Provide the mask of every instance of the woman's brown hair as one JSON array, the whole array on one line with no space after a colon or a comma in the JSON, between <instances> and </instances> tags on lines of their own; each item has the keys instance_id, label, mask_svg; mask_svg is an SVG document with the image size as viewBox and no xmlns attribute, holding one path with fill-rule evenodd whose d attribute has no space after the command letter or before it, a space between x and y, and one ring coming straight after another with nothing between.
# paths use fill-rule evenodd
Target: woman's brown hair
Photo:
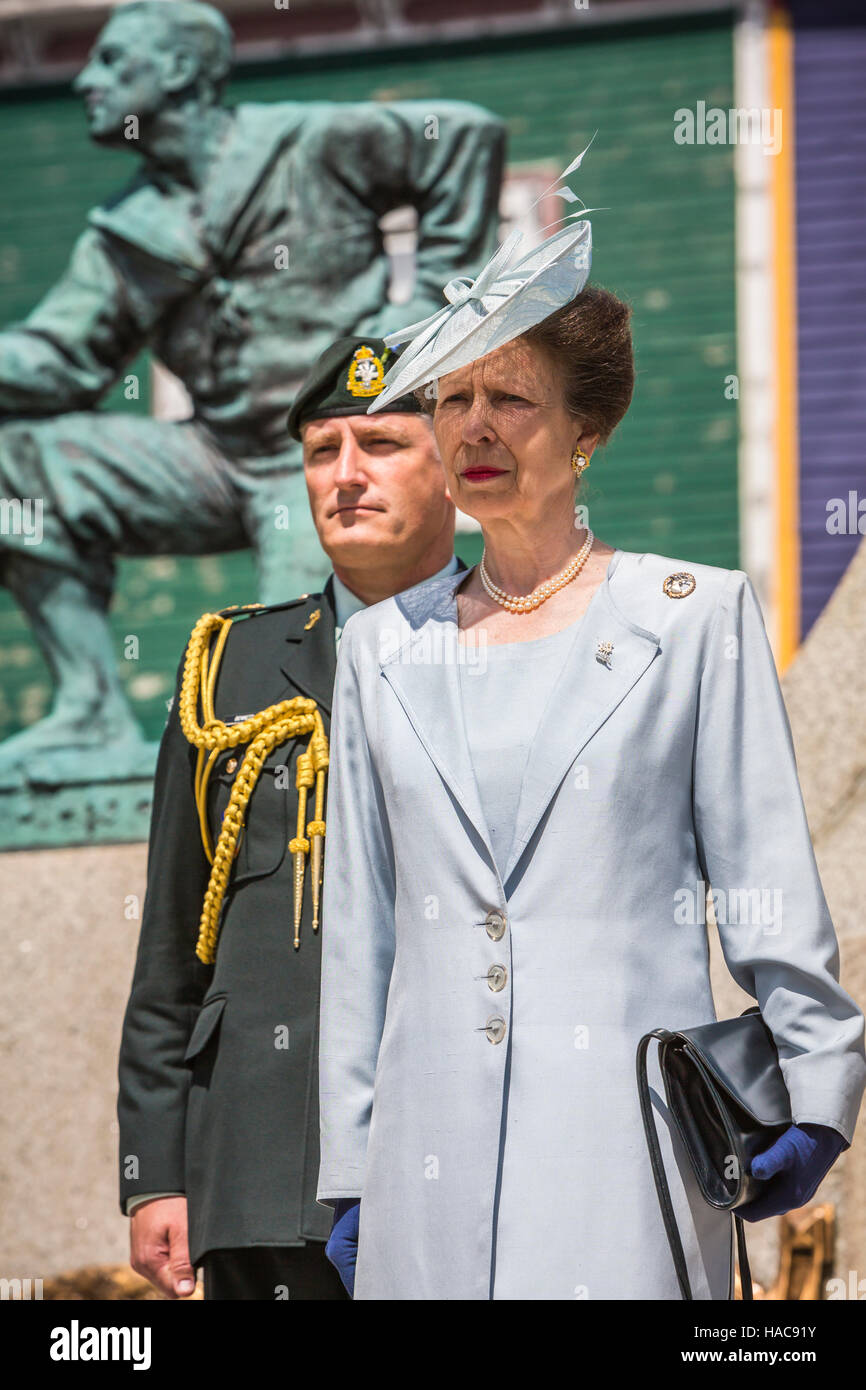
<instances>
[{"instance_id":1,"label":"woman's brown hair","mask_svg":"<svg viewBox=\"0 0 866 1390\"><path fill-rule=\"evenodd\" d=\"M630 323L631 309L611 292L601 287L588 286L570 302L524 333L523 340L545 350L554 362L563 383L565 407L582 422L586 433L598 434L601 445L607 443L614 429L624 416L632 399L635 377Z\"/></svg>"}]
</instances>

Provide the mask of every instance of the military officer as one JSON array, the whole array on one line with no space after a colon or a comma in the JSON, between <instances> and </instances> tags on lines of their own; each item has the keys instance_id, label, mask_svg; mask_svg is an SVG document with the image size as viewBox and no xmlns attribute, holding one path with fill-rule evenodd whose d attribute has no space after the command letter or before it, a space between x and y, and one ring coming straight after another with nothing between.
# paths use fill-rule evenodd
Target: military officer
<instances>
[{"instance_id":1,"label":"military officer","mask_svg":"<svg viewBox=\"0 0 866 1390\"><path fill-rule=\"evenodd\" d=\"M123 1028L119 1067L121 1206L131 1217L131 1264L171 1299L192 1291L195 1267L203 1264L206 1298L345 1298L338 1274L323 1254L332 1214L315 1200L319 1159L317 1046L321 933L318 929L321 872L340 873L327 857L325 801L331 697L341 628L353 612L432 577L465 568L453 553L455 514L428 418L410 394L375 416L365 414L393 357L378 337L339 339L321 356L291 410L288 429L303 445L305 476L313 523L333 570L322 591L278 605L226 611L199 620L184 656L157 766L145 905L133 983Z\"/></svg>"}]
</instances>

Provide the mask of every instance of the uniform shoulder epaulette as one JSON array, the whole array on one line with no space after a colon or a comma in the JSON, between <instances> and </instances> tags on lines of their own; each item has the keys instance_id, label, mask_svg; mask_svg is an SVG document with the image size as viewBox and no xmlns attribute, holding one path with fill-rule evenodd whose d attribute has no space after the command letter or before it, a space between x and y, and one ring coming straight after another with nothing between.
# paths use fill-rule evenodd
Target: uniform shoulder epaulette
<instances>
[{"instance_id":1,"label":"uniform shoulder epaulette","mask_svg":"<svg viewBox=\"0 0 866 1390\"><path fill-rule=\"evenodd\" d=\"M253 613L260 610L263 605L253 604L238 605L238 604L229 605L220 610L217 610L217 616L224 618L233 618Z\"/></svg>"},{"instance_id":2,"label":"uniform shoulder epaulette","mask_svg":"<svg viewBox=\"0 0 866 1390\"><path fill-rule=\"evenodd\" d=\"M315 601L323 596L305 593L297 597L269 605L254 603L243 605L231 605L219 611L219 616L231 618L248 615L252 617L256 617L298 606L309 601Z\"/></svg>"}]
</instances>

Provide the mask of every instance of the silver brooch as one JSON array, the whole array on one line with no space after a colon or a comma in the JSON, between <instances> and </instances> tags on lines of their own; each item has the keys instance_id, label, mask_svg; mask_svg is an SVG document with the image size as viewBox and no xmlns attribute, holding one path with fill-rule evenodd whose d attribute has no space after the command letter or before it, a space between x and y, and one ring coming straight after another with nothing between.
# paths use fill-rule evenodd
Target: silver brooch
<instances>
[{"instance_id":1,"label":"silver brooch","mask_svg":"<svg viewBox=\"0 0 866 1390\"><path fill-rule=\"evenodd\" d=\"M613 643L609 641L603 641L598 643L596 658L600 663L611 669L611 660L613 649Z\"/></svg>"},{"instance_id":2,"label":"silver brooch","mask_svg":"<svg viewBox=\"0 0 866 1390\"><path fill-rule=\"evenodd\" d=\"M678 599L688 596L693 592L696 586L696 581L694 575L688 572L676 572L666 577L662 585L663 591L669 598Z\"/></svg>"}]
</instances>

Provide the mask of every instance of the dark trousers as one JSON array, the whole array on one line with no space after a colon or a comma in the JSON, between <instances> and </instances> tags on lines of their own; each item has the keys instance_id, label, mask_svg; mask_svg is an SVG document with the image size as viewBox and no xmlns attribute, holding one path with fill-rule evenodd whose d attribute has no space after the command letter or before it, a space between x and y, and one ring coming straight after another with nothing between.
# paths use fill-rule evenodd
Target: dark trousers
<instances>
[{"instance_id":1,"label":"dark trousers","mask_svg":"<svg viewBox=\"0 0 866 1390\"><path fill-rule=\"evenodd\" d=\"M206 1300L349 1300L348 1295L336 1270L324 1254L324 1243L310 1243L303 1247L277 1247L259 1246L209 1251L202 1258L204 1277L204 1296Z\"/></svg>"}]
</instances>

